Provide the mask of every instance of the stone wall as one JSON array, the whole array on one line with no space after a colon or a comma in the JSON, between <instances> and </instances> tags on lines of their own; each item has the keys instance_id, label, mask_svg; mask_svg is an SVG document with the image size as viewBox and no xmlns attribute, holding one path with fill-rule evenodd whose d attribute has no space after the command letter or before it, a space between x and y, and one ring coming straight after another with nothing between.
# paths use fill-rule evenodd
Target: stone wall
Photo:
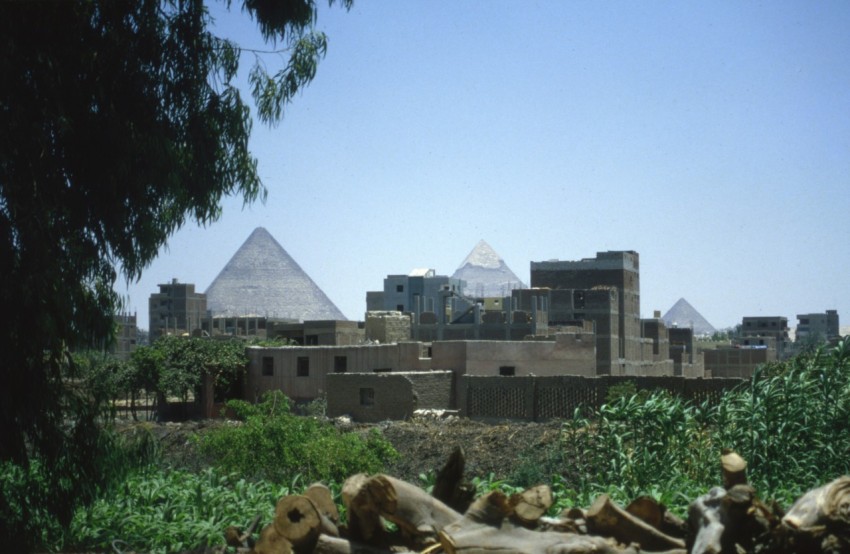
<instances>
[{"instance_id":1,"label":"stone wall","mask_svg":"<svg viewBox=\"0 0 850 554\"><path fill-rule=\"evenodd\" d=\"M610 387L626 382L633 382L638 390L666 390L698 403L706 401L717 403L723 393L746 381L741 379L687 379L680 377L620 377L608 376L592 377L570 376L544 377L490 377L462 376L458 385L459 408L462 415L472 418L483 418L541 420L572 417L576 408L582 406L597 408L604 403Z\"/></svg>"},{"instance_id":2,"label":"stone wall","mask_svg":"<svg viewBox=\"0 0 850 554\"><path fill-rule=\"evenodd\" d=\"M411 372L380 374L333 374L328 376L327 413L329 417L349 416L356 421L372 423L387 420L401 420L410 418L415 410L423 408L444 409L449 407L452 384L452 373L448 371L436 371L432 372Z\"/></svg>"}]
</instances>

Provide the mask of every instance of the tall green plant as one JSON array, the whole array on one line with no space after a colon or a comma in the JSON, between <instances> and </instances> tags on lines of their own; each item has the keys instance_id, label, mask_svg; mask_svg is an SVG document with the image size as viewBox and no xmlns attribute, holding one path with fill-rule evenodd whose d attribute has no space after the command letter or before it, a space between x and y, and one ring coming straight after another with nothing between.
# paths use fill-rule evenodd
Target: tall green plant
<instances>
[{"instance_id":1,"label":"tall green plant","mask_svg":"<svg viewBox=\"0 0 850 554\"><path fill-rule=\"evenodd\" d=\"M711 409L707 405L697 406L664 392L655 392L646 397L637 395L623 396L586 416L577 411L576 416L563 425L561 441L565 459L570 461L569 470L563 474L567 485L575 488L579 497L589 499L594 493L607 492L624 502L643 494L650 494L670 504L680 503L673 493L691 491L710 482L714 471L710 460L711 442L708 426L712 419Z\"/></svg>"},{"instance_id":2,"label":"tall green plant","mask_svg":"<svg viewBox=\"0 0 850 554\"><path fill-rule=\"evenodd\" d=\"M850 471L850 360L850 345L845 339L835 347L820 347L810 354L799 356L787 362L771 364L759 369L746 387L726 396L719 407L715 442L735 449L748 460L751 479L761 487L788 496L796 495L806 489Z\"/></svg>"}]
</instances>

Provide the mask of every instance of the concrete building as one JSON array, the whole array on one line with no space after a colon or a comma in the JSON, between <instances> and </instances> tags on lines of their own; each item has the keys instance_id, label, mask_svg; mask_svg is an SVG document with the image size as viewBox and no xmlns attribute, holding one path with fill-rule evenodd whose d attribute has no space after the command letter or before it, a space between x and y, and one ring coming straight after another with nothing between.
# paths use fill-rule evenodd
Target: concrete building
<instances>
[{"instance_id":1,"label":"concrete building","mask_svg":"<svg viewBox=\"0 0 850 554\"><path fill-rule=\"evenodd\" d=\"M408 275L388 275L384 280L383 292L367 292L367 311L386 311L393 310L406 313L414 313L429 312L445 314L450 318L452 313L451 306L447 309L441 309L441 306L446 306L450 298L461 294L464 286L464 282L444 275L436 275L435 269L413 269Z\"/></svg>"},{"instance_id":2,"label":"concrete building","mask_svg":"<svg viewBox=\"0 0 850 554\"><path fill-rule=\"evenodd\" d=\"M128 360L138 344L138 336L137 315L121 314L114 316L114 320L116 327L115 339L111 349L112 355L122 360Z\"/></svg>"},{"instance_id":3,"label":"concrete building","mask_svg":"<svg viewBox=\"0 0 850 554\"><path fill-rule=\"evenodd\" d=\"M694 329L688 328L673 327L668 329L670 356L674 364L674 375L688 377L703 377L705 373L704 356L702 352L697 352L694 335Z\"/></svg>"},{"instance_id":4,"label":"concrete building","mask_svg":"<svg viewBox=\"0 0 850 554\"><path fill-rule=\"evenodd\" d=\"M595 290L612 287L617 291L618 333L618 357L625 360L641 360L641 352L639 254L633 251L609 251L597 253L596 258L588 258L577 261L566 261L554 260L539 262L531 262L531 288L540 288L576 290ZM552 315L557 314L557 303L553 302Z\"/></svg>"},{"instance_id":5,"label":"concrete building","mask_svg":"<svg viewBox=\"0 0 850 554\"><path fill-rule=\"evenodd\" d=\"M775 348L777 359L784 359L788 348L790 344L788 321L786 317L778 316L760 316L758 317L744 317L742 320L740 338L741 344L745 346L765 346L769 344L764 340L768 338L775 340Z\"/></svg>"},{"instance_id":6,"label":"concrete building","mask_svg":"<svg viewBox=\"0 0 850 554\"><path fill-rule=\"evenodd\" d=\"M840 336L839 325L839 317L836 310L828 310L824 313L797 314L798 323L795 335L795 343L802 344L811 341L828 341L836 338Z\"/></svg>"},{"instance_id":7,"label":"concrete building","mask_svg":"<svg viewBox=\"0 0 850 554\"><path fill-rule=\"evenodd\" d=\"M202 329L202 323L207 316L207 300L205 294L195 292L195 284L181 283L175 278L171 283L158 285L159 293L152 294L149 299L149 330L151 343L161 336L167 334L176 334L191 333L196 330Z\"/></svg>"}]
</instances>

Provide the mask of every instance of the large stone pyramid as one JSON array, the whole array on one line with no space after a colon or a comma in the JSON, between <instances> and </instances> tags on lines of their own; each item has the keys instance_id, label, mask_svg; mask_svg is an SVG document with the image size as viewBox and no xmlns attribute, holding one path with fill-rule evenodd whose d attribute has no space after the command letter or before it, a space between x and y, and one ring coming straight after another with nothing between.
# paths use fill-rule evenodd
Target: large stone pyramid
<instances>
[{"instance_id":1,"label":"large stone pyramid","mask_svg":"<svg viewBox=\"0 0 850 554\"><path fill-rule=\"evenodd\" d=\"M511 290L526 287L506 264L502 258L482 239L477 244L455 272L451 278L462 279L467 283L464 292L467 296L480 297L502 297L509 296Z\"/></svg>"},{"instance_id":2,"label":"large stone pyramid","mask_svg":"<svg viewBox=\"0 0 850 554\"><path fill-rule=\"evenodd\" d=\"M301 321L310 320L347 320L339 310L271 235L265 228L257 227L224 267L206 291L207 305L213 316L260 316Z\"/></svg>"},{"instance_id":3,"label":"large stone pyramid","mask_svg":"<svg viewBox=\"0 0 850 554\"><path fill-rule=\"evenodd\" d=\"M668 327L693 328L695 335L703 335L712 334L716 332L715 328L694 308L683 298L680 298L674 305L662 318Z\"/></svg>"}]
</instances>

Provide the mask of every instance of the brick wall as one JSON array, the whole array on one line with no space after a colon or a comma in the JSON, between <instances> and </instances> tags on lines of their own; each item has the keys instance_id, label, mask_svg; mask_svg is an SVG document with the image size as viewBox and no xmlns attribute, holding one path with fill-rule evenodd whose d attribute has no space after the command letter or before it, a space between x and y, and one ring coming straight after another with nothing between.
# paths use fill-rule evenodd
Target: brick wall
<instances>
[{"instance_id":1,"label":"brick wall","mask_svg":"<svg viewBox=\"0 0 850 554\"><path fill-rule=\"evenodd\" d=\"M718 402L723 393L744 382L744 379L687 379L680 377L628 377L608 376L592 377L570 376L542 377L496 377L462 376L458 385L458 398L461 415L472 418L499 418L537 420L572 417L576 408L583 406L596 408L604 404L609 387L626 382L633 382L638 390L653 390L662 389L699 403L707 401L714 403Z\"/></svg>"}]
</instances>

